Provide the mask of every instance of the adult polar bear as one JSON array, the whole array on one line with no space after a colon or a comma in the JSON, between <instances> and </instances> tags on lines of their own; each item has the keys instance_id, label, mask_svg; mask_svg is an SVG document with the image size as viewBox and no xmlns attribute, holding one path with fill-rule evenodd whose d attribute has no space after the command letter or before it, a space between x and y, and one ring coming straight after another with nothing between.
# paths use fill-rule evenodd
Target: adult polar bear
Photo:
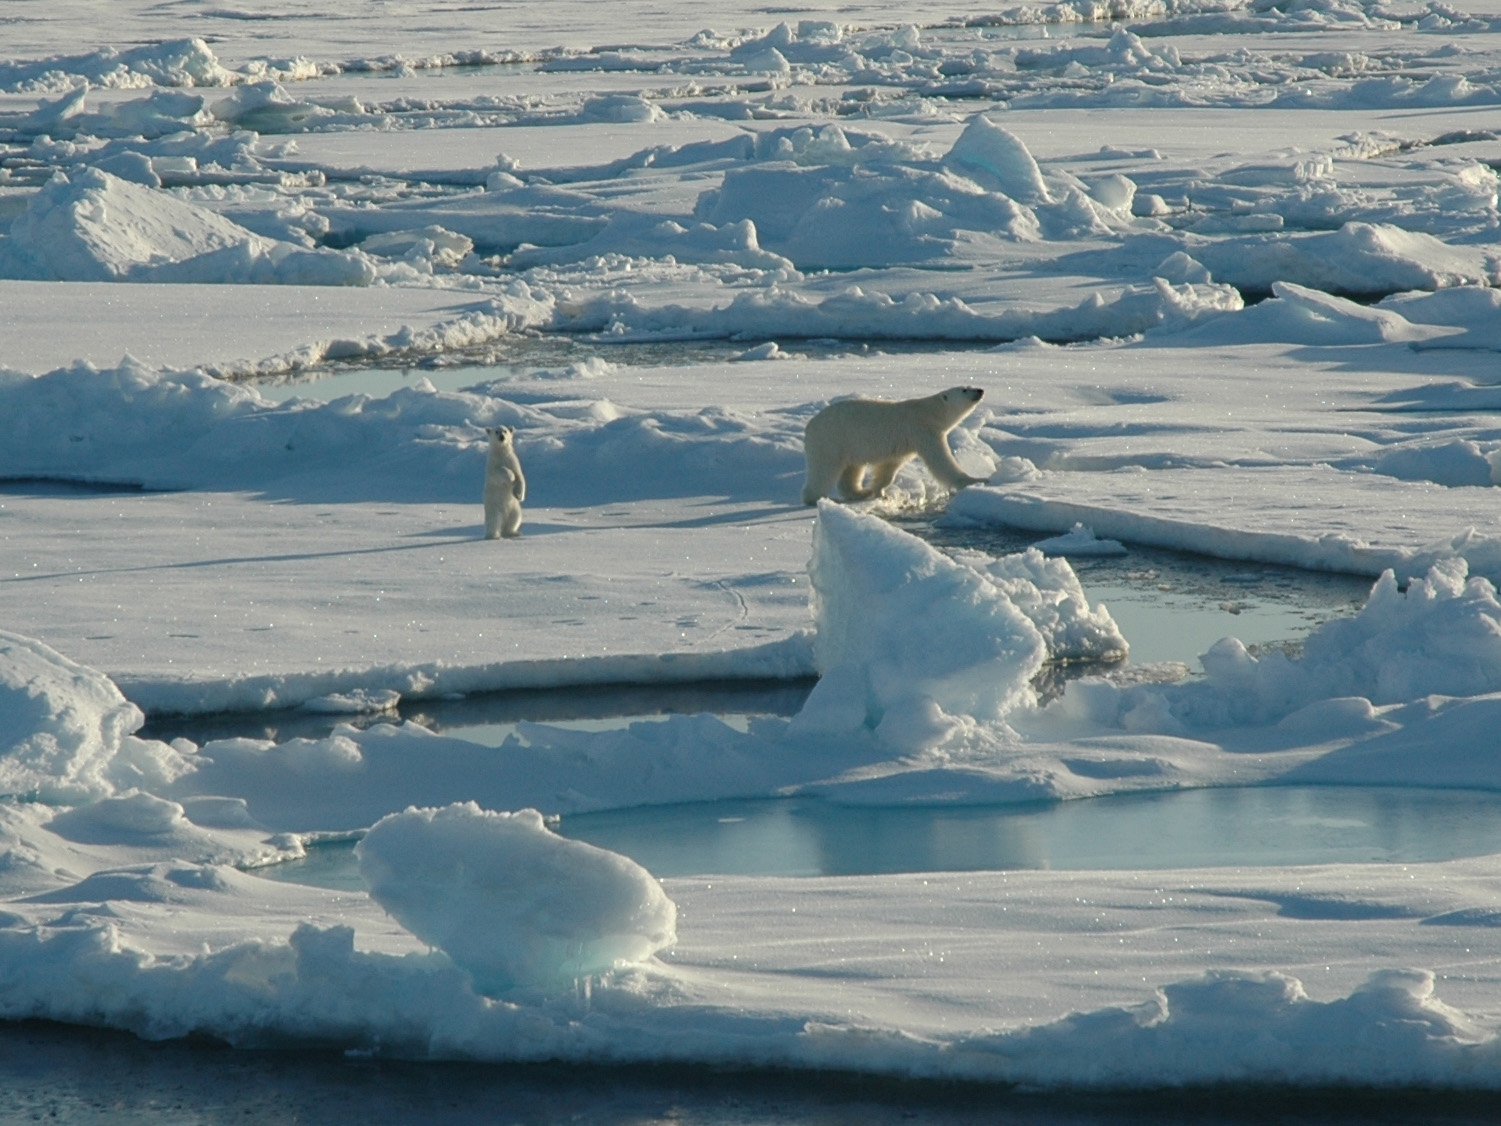
<instances>
[{"instance_id":1,"label":"adult polar bear","mask_svg":"<svg viewBox=\"0 0 1501 1126\"><path fill-rule=\"evenodd\" d=\"M926 397L895 401L857 398L834 401L810 419L805 430L806 477L802 495L803 504L812 505L838 488L841 500L863 500L882 493L905 463L916 455L939 482L955 490L986 480L964 473L947 446L947 435L978 405L984 390L971 387L955 387Z\"/></svg>"}]
</instances>

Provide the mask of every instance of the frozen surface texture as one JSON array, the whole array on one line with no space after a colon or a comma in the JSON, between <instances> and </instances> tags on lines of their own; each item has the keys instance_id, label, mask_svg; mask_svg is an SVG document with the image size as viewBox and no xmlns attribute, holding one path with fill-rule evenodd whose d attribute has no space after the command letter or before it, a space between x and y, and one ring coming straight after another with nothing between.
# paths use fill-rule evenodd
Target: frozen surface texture
<instances>
[{"instance_id":1,"label":"frozen surface texture","mask_svg":"<svg viewBox=\"0 0 1501 1126\"><path fill-rule=\"evenodd\" d=\"M633 861L556 836L552 816L774 794L848 805L996 805L1214 786L1231 812L1243 787L1290 783L1501 790L1501 547L1499 132L1497 5L1181 1L1000 7L809 4L765 20L733 4L527 2L485 9L393 0L351 19L299 2L257 19L240 7L54 0L5 25L0 101L0 1015L407 1057L766 1065L1070 1087L1235 1083L1501 1088L1495 861L1106 872L998 871L809 880L700 875L660 884ZM1090 589L1089 567L1111 554L1148 591L1147 546L1233 560L1231 616L1271 565L1367 576L1369 600L1283 651L1228 637L1169 666L1133 666L1131 638ZM498 748L375 717L472 692L822 675L797 716L670 715L602 730L521 721ZM914 461L876 501L809 511L798 503L806 422L840 397L913 399L959 384L986 392L948 441L971 486L953 496ZM228 710L343 717L309 738L142 739L143 717ZM484 539L485 428L511 427L528 484L521 536ZM253 870L357 837L369 893L275 884ZM986 551L996 530L1041 541L1030 550ZM897 528L941 522L944 551Z\"/></svg>"}]
</instances>

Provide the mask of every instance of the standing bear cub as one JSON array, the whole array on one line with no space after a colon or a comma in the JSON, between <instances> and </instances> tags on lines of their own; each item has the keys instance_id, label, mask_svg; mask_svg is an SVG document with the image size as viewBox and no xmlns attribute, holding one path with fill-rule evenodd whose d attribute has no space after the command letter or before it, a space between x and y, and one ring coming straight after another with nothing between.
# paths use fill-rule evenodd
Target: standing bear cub
<instances>
[{"instance_id":1,"label":"standing bear cub","mask_svg":"<svg viewBox=\"0 0 1501 1126\"><path fill-rule=\"evenodd\" d=\"M514 445L512 427L485 428L489 441L484 490L485 534L487 539L519 536L522 520L522 503L525 499L526 483Z\"/></svg>"},{"instance_id":2,"label":"standing bear cub","mask_svg":"<svg viewBox=\"0 0 1501 1126\"><path fill-rule=\"evenodd\" d=\"M832 402L809 421L805 430L806 478L802 494L802 503L812 505L838 488L841 500L863 500L882 493L909 459L917 455L940 484L956 489L985 481L966 474L954 459L947 445L947 434L975 409L984 392L980 388L956 387L926 397L895 401L854 398Z\"/></svg>"}]
</instances>

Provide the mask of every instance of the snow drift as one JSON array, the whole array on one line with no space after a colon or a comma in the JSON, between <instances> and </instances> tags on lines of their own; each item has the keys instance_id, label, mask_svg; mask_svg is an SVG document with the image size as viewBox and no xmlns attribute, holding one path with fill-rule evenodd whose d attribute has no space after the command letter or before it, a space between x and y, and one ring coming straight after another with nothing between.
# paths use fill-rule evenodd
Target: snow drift
<instances>
[{"instance_id":1,"label":"snow drift","mask_svg":"<svg viewBox=\"0 0 1501 1126\"><path fill-rule=\"evenodd\" d=\"M233 222L161 191L129 182L92 167L69 176L58 172L12 223L9 238L0 242L0 276L57 281L144 281L190 283L255 283L369 285L377 274L364 254L306 248L259 236Z\"/></svg>"}]
</instances>

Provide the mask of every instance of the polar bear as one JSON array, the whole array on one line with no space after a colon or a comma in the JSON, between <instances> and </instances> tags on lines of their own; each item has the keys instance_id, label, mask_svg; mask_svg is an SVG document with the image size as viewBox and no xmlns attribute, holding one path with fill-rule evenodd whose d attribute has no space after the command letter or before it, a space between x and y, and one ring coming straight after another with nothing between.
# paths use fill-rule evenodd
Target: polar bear
<instances>
[{"instance_id":1,"label":"polar bear","mask_svg":"<svg viewBox=\"0 0 1501 1126\"><path fill-rule=\"evenodd\" d=\"M487 539L519 536L522 520L522 506L526 493L526 483L514 445L512 427L485 428L489 441L483 497L485 514L485 535Z\"/></svg>"},{"instance_id":2,"label":"polar bear","mask_svg":"<svg viewBox=\"0 0 1501 1126\"><path fill-rule=\"evenodd\" d=\"M955 461L947 445L947 434L974 409L983 395L982 388L955 387L926 397L894 401L855 398L833 402L815 415L805 427L806 478L802 494L803 504L813 505L837 488L843 500L861 500L882 493L909 459L917 455L940 483L955 489L985 481L965 473ZM867 468L870 472L869 483L865 482Z\"/></svg>"}]
</instances>

